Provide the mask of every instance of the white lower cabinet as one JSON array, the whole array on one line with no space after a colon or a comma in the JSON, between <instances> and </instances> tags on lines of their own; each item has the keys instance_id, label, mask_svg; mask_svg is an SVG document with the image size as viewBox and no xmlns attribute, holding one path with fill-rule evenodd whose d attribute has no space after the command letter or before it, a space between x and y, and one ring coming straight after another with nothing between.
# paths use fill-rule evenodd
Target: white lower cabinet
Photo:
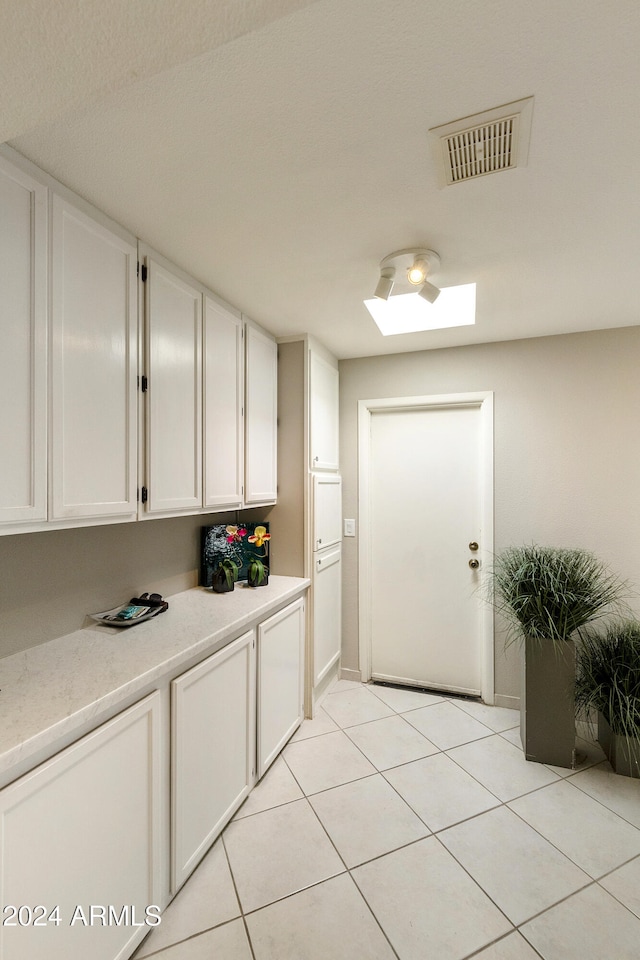
<instances>
[{"instance_id":1,"label":"white lower cabinet","mask_svg":"<svg viewBox=\"0 0 640 960\"><path fill-rule=\"evenodd\" d=\"M172 719L172 892L176 892L195 867L252 787L254 778L255 736L255 633L253 629L171 682Z\"/></svg>"},{"instance_id":2,"label":"white lower cabinet","mask_svg":"<svg viewBox=\"0 0 640 960\"><path fill-rule=\"evenodd\" d=\"M64 960L86 956L94 960L124 960L154 923L159 911L148 909L159 903L160 847L159 805L161 801L159 693L155 692L0 792L0 824L2 839L0 902L3 912L0 928L0 956L5 960Z\"/></svg>"},{"instance_id":3,"label":"white lower cabinet","mask_svg":"<svg viewBox=\"0 0 640 960\"><path fill-rule=\"evenodd\" d=\"M313 679L314 687L319 684L338 660L341 652L341 545L314 554L313 621L314 652Z\"/></svg>"},{"instance_id":4,"label":"white lower cabinet","mask_svg":"<svg viewBox=\"0 0 640 960\"><path fill-rule=\"evenodd\" d=\"M258 626L257 677L257 774L258 778L263 775L303 719L303 672L305 625L305 601L301 598L280 611Z\"/></svg>"}]
</instances>

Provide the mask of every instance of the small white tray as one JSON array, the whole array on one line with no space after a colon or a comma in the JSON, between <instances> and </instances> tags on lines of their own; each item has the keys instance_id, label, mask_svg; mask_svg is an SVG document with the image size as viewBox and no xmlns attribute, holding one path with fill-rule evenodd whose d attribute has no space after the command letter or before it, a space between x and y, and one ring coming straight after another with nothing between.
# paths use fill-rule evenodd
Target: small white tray
<instances>
[{"instance_id":1,"label":"small white tray","mask_svg":"<svg viewBox=\"0 0 640 960\"><path fill-rule=\"evenodd\" d=\"M160 607L152 608L146 613L131 619L114 619L116 614L128 604L122 604L110 610L88 615L95 621L109 626L118 627L130 627L154 617L163 611L164 608Z\"/></svg>"}]
</instances>

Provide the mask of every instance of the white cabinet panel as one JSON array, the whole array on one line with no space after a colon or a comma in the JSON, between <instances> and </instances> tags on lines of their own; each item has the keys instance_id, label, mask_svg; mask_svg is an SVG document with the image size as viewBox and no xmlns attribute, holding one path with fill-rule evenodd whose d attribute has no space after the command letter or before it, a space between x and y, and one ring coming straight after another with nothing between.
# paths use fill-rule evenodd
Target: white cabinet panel
<instances>
[{"instance_id":1,"label":"white cabinet panel","mask_svg":"<svg viewBox=\"0 0 640 960\"><path fill-rule=\"evenodd\" d=\"M339 373L337 368L311 347L309 362L309 411L310 433L310 470L338 470L339 466Z\"/></svg>"},{"instance_id":2,"label":"white cabinet panel","mask_svg":"<svg viewBox=\"0 0 640 960\"><path fill-rule=\"evenodd\" d=\"M313 598L314 686L320 682L339 658L341 651L341 546L314 555Z\"/></svg>"},{"instance_id":3,"label":"white cabinet panel","mask_svg":"<svg viewBox=\"0 0 640 960\"><path fill-rule=\"evenodd\" d=\"M314 551L323 550L340 542L342 535L341 531L342 519L342 498L341 477L334 475L316 475L313 479L313 527Z\"/></svg>"},{"instance_id":4,"label":"white cabinet panel","mask_svg":"<svg viewBox=\"0 0 640 960\"><path fill-rule=\"evenodd\" d=\"M263 775L303 719L303 666L305 625L304 600L300 598L258 626L258 708L257 772L259 778Z\"/></svg>"},{"instance_id":5,"label":"white cabinet panel","mask_svg":"<svg viewBox=\"0 0 640 960\"><path fill-rule=\"evenodd\" d=\"M244 349L242 320L209 297L205 297L204 310L204 507L225 507L236 508L242 505L243 463L243 413Z\"/></svg>"},{"instance_id":6,"label":"white cabinet panel","mask_svg":"<svg viewBox=\"0 0 640 960\"><path fill-rule=\"evenodd\" d=\"M77 957L105 960L128 957L149 926L144 926L147 906L158 904L159 842L159 696L156 692L0 792L0 815L3 845L0 863L0 904L33 907L43 904L48 914L57 906L60 923L52 921L42 926L0 925L0 956L5 960L66 960ZM97 917L90 926L91 907L112 906L120 916L126 907L130 923L102 925ZM143 926L131 925L132 911ZM86 924L76 911L82 909Z\"/></svg>"},{"instance_id":7,"label":"white cabinet panel","mask_svg":"<svg viewBox=\"0 0 640 960\"><path fill-rule=\"evenodd\" d=\"M247 323L245 330L246 352L246 362L245 453L245 503L252 504L275 502L277 495L277 345L273 338L251 323Z\"/></svg>"},{"instance_id":8,"label":"white cabinet panel","mask_svg":"<svg viewBox=\"0 0 640 960\"><path fill-rule=\"evenodd\" d=\"M147 257L146 299L148 400L147 413L147 436L148 512L187 512L202 508L202 295L199 290L163 266L154 257Z\"/></svg>"},{"instance_id":9,"label":"white cabinet panel","mask_svg":"<svg viewBox=\"0 0 640 960\"><path fill-rule=\"evenodd\" d=\"M46 391L47 211L47 189L0 156L0 315L2 319L2 348L0 352L0 500L0 522L21 522L46 519Z\"/></svg>"},{"instance_id":10,"label":"white cabinet panel","mask_svg":"<svg viewBox=\"0 0 640 960\"><path fill-rule=\"evenodd\" d=\"M255 666L254 631L245 634L171 683L172 713L172 888L174 893L189 875L250 790L253 783L255 747Z\"/></svg>"},{"instance_id":11,"label":"white cabinet panel","mask_svg":"<svg viewBox=\"0 0 640 960\"><path fill-rule=\"evenodd\" d=\"M52 210L52 348L51 363L52 391L52 461L51 519L112 516L136 516L136 480L137 420L136 397L137 352L136 247L54 194Z\"/></svg>"}]
</instances>

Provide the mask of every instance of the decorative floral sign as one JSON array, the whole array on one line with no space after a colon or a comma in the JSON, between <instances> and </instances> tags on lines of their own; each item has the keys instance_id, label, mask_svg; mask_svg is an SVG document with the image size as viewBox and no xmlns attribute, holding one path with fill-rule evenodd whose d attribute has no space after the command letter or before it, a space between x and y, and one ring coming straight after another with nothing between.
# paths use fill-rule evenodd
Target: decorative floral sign
<instances>
[{"instance_id":1,"label":"decorative floral sign","mask_svg":"<svg viewBox=\"0 0 640 960\"><path fill-rule=\"evenodd\" d=\"M229 559L235 562L239 568L238 580L247 580L247 565L252 556L259 557L268 567L270 533L268 523L256 524L247 523L234 525L220 524L202 528L201 584L210 588L212 582L211 578L214 571L224 559Z\"/></svg>"}]
</instances>

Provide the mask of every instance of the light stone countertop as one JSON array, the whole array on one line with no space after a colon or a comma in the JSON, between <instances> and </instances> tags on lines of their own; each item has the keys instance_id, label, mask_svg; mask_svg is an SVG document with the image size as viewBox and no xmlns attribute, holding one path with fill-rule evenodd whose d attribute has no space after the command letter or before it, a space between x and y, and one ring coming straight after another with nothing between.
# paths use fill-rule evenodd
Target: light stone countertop
<instances>
[{"instance_id":1,"label":"light stone countertop","mask_svg":"<svg viewBox=\"0 0 640 960\"><path fill-rule=\"evenodd\" d=\"M24 772L25 761L32 757L38 763L44 750L49 748L51 754L75 731L83 733L88 721L102 722L102 717L136 693L179 673L182 665L190 666L194 658L201 655L203 659L305 592L311 581L302 578L271 576L267 585L253 589L238 583L233 592L221 594L199 587L168 597L169 609L155 618L128 628L117 628L94 623L86 628L28 649L0 660L0 777L3 783L10 782L12 769Z\"/></svg>"}]
</instances>

